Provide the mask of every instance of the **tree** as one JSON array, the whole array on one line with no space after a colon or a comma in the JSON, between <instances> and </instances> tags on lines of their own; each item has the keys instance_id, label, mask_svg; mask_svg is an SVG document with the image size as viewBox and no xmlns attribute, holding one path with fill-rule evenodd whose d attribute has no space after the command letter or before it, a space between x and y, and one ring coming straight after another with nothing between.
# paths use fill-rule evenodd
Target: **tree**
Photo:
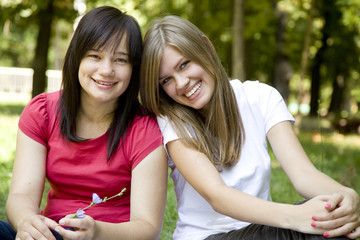
<instances>
[{"instance_id":1,"label":"tree","mask_svg":"<svg viewBox=\"0 0 360 240\"><path fill-rule=\"evenodd\" d=\"M320 4L320 9L324 19L325 24L322 30L321 46L318 50L313 61L313 65L311 69L311 90L310 111L310 115L315 117L318 113L320 94L320 88L322 76L321 71L321 67L323 66L325 59L325 54L328 48L328 40L331 34L332 16L331 11L334 7L333 1L330 1L330 3L325 3L326 0L317 1L317 3Z\"/></svg>"},{"instance_id":2,"label":"tree","mask_svg":"<svg viewBox=\"0 0 360 240\"><path fill-rule=\"evenodd\" d=\"M309 47L310 47L313 25L313 20L315 8L315 1L317 0L311 0L311 3L308 15L308 17L306 25L306 29L304 39L304 45L302 51L301 57L301 61L299 77L297 102L299 107L302 104L305 93L304 86L304 82L305 76L307 72L308 63L309 55Z\"/></svg>"},{"instance_id":3,"label":"tree","mask_svg":"<svg viewBox=\"0 0 360 240\"><path fill-rule=\"evenodd\" d=\"M33 97L45 91L46 87L46 72L48 65L48 54L50 45L51 35L53 23L55 19L66 19L72 26L76 15L75 9L74 11L73 6L73 0L68 0L64 1L58 0L51 0L41 1L39 0L38 5L38 10L36 14L37 24L39 30L38 31L37 43L36 47L35 54L32 66L34 70L32 96Z\"/></svg>"},{"instance_id":4,"label":"tree","mask_svg":"<svg viewBox=\"0 0 360 240\"><path fill-rule=\"evenodd\" d=\"M46 87L46 75L48 56L49 47L51 34L51 28L54 16L54 0L48 0L43 8L38 11L37 16L38 24L39 28L37 40L37 44L33 64L34 73L33 77L32 98L39 94L45 91Z\"/></svg>"},{"instance_id":5,"label":"tree","mask_svg":"<svg viewBox=\"0 0 360 240\"><path fill-rule=\"evenodd\" d=\"M238 78L242 80L246 80L246 76L244 64L245 59L244 46L244 37L243 30L244 32L243 25L244 25L243 21L244 15L243 4L243 0L233 0L233 21L232 25L233 29L232 54L232 74L231 74L233 78Z\"/></svg>"},{"instance_id":6,"label":"tree","mask_svg":"<svg viewBox=\"0 0 360 240\"><path fill-rule=\"evenodd\" d=\"M283 11L279 9L277 4L275 4L275 14L277 17L278 21L276 35L276 50L274 60L275 60L273 82L274 86L280 93L284 99L287 104L289 96L289 82L292 77L293 73L293 69L288 57L284 49L285 39L284 41L284 36L286 32L287 22L287 12Z\"/></svg>"}]
</instances>

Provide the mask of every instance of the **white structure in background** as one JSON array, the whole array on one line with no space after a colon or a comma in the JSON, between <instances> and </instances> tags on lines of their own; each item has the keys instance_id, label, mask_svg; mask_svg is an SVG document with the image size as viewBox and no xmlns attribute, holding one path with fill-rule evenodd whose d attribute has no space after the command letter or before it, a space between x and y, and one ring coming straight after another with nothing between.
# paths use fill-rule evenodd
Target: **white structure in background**
<instances>
[{"instance_id":1,"label":"white structure in background","mask_svg":"<svg viewBox=\"0 0 360 240\"><path fill-rule=\"evenodd\" d=\"M22 98L31 98L33 75L33 69L29 68L0 67L0 99L10 97L12 96ZM46 70L47 82L47 87L46 91L49 92L57 91L61 88L62 72L61 70Z\"/></svg>"},{"instance_id":2,"label":"white structure in background","mask_svg":"<svg viewBox=\"0 0 360 240\"><path fill-rule=\"evenodd\" d=\"M24 99L28 100L31 98L33 75L33 69L29 68L20 68L4 67L0 67L0 99ZM59 90L61 88L62 74L61 70L46 70L47 81L47 85L46 92L51 92ZM86 13L86 0L74 0L74 9L78 12L78 16L75 20L74 25L74 29L75 29L82 16Z\"/></svg>"}]
</instances>

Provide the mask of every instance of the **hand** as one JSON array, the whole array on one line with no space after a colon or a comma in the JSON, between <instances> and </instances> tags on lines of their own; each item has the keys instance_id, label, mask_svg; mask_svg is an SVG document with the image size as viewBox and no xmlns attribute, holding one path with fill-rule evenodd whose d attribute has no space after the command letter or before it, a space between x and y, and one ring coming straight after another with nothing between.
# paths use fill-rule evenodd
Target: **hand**
<instances>
[{"instance_id":1,"label":"hand","mask_svg":"<svg viewBox=\"0 0 360 240\"><path fill-rule=\"evenodd\" d=\"M315 216L328 214L328 210L324 208L326 204L329 199L329 196L321 195L310 199L302 204L296 205L292 205L297 209L294 211L295 215L294 222L290 223L291 229L297 231L304 233L310 234L323 235L328 229L321 228L315 227L312 224L313 220L311 218Z\"/></svg>"},{"instance_id":2,"label":"hand","mask_svg":"<svg viewBox=\"0 0 360 240\"><path fill-rule=\"evenodd\" d=\"M313 223L316 228L326 229L326 235L330 237L345 235L351 239L355 239L360 237L360 200L359 196L354 190L349 191L337 193L330 195L324 207L327 211L327 213L321 214L315 214Z\"/></svg>"},{"instance_id":3,"label":"hand","mask_svg":"<svg viewBox=\"0 0 360 240\"><path fill-rule=\"evenodd\" d=\"M17 229L16 240L27 240L31 239L44 240L56 240L50 229L55 229L55 228L58 224L54 221L50 219L40 215L33 215L18 225Z\"/></svg>"},{"instance_id":4,"label":"hand","mask_svg":"<svg viewBox=\"0 0 360 240\"><path fill-rule=\"evenodd\" d=\"M96 226L95 220L91 217L85 214L85 218L79 219L81 218L72 218L73 214L67 216L59 221L59 224L63 226L73 227L76 231L69 230L65 229L60 226L59 226L54 229L66 240L89 240L94 239L95 233L95 224Z\"/></svg>"}]
</instances>

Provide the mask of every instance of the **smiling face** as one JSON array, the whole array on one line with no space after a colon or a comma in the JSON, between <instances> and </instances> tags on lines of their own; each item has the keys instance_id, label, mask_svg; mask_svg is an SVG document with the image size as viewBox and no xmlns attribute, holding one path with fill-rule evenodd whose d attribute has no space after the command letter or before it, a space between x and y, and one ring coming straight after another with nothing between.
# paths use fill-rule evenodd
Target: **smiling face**
<instances>
[{"instance_id":1,"label":"smiling face","mask_svg":"<svg viewBox=\"0 0 360 240\"><path fill-rule=\"evenodd\" d=\"M90 49L81 60L78 73L79 80L81 87L81 98L86 101L89 100L101 103L109 103L107 102L115 103L120 96L125 92L130 82L132 71L132 65L129 61L129 56L125 38L124 36L114 52L111 47L105 46L100 49Z\"/></svg>"},{"instance_id":2,"label":"smiling face","mask_svg":"<svg viewBox=\"0 0 360 240\"><path fill-rule=\"evenodd\" d=\"M206 106L210 101L214 93L215 83L214 79L206 72L202 66L185 56L176 48L168 45L164 50L160 63L159 78L159 82L166 94L178 103L196 109L201 109L206 108Z\"/></svg>"}]
</instances>

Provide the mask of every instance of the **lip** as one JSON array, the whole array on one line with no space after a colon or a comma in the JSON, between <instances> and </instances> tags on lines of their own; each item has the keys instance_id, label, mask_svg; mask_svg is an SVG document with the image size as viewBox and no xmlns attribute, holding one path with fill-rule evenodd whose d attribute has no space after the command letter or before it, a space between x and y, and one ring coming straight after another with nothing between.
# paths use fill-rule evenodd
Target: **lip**
<instances>
[{"instance_id":1,"label":"lip","mask_svg":"<svg viewBox=\"0 0 360 240\"><path fill-rule=\"evenodd\" d=\"M200 81L198 82L191 87L191 89L190 89L183 94L188 98L190 98L194 96L194 94L196 94L201 87L202 83L202 81Z\"/></svg>"},{"instance_id":2,"label":"lip","mask_svg":"<svg viewBox=\"0 0 360 240\"><path fill-rule=\"evenodd\" d=\"M100 80L92 78L91 78L98 86L105 87L111 87L115 85L116 83L117 82L109 81Z\"/></svg>"}]
</instances>

